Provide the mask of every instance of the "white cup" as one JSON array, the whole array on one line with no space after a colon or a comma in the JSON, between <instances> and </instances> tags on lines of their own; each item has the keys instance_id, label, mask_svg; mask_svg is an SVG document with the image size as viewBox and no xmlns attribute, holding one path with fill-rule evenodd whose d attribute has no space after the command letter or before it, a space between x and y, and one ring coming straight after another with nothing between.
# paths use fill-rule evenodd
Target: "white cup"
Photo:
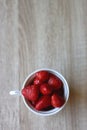
<instances>
[{"instance_id":1,"label":"white cup","mask_svg":"<svg viewBox=\"0 0 87 130\"><path fill-rule=\"evenodd\" d=\"M63 76L58 72L56 70L45 68L41 68L43 69L39 69L35 71L28 75L24 82L20 91L18 90L14 91L10 91L10 95L21 95L25 105L29 110L38 115L44 116L48 116L53 115L57 113L64 108L68 100L69 96L69 87L67 82ZM38 111L31 105L32 104L28 102L24 97L21 92L24 87L28 85L35 76L35 73L39 71L42 71L40 70L44 70L49 72L53 74L59 78L60 78L63 83L64 93L64 95L65 103L63 104L64 105L59 108L54 108L50 110L46 111Z\"/></svg>"}]
</instances>

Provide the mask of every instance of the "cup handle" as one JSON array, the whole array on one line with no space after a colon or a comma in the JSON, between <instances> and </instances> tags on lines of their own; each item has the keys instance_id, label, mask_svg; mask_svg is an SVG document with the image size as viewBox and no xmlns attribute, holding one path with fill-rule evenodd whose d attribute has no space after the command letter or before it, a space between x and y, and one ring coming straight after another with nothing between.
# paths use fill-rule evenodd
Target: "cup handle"
<instances>
[{"instance_id":1,"label":"cup handle","mask_svg":"<svg viewBox=\"0 0 87 130\"><path fill-rule=\"evenodd\" d=\"M22 93L18 90L12 90L14 91L10 91L9 94L11 95L15 95L20 96L21 94Z\"/></svg>"}]
</instances>

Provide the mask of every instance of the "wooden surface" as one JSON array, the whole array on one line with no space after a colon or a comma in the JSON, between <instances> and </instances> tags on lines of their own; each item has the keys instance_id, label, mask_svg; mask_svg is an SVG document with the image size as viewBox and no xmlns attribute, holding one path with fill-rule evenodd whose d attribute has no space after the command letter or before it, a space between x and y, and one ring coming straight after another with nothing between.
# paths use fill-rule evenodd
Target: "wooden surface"
<instances>
[{"instance_id":1,"label":"wooden surface","mask_svg":"<svg viewBox=\"0 0 87 130\"><path fill-rule=\"evenodd\" d=\"M87 130L87 0L0 0L0 130ZM42 117L35 115L26 108L23 102L21 97L12 97L8 94L10 90L21 89L22 84L27 75L39 68L43 68L43 67L55 69L64 75L67 80L70 87L70 97L68 102L66 106L62 111L57 114L53 116L47 117Z\"/></svg>"}]
</instances>

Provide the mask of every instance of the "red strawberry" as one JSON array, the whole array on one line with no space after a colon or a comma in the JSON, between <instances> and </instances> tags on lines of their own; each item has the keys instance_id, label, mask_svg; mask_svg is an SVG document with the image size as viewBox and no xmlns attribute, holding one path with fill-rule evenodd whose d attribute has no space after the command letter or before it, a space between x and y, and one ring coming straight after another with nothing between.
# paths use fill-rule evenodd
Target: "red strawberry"
<instances>
[{"instance_id":1,"label":"red strawberry","mask_svg":"<svg viewBox=\"0 0 87 130\"><path fill-rule=\"evenodd\" d=\"M51 103L53 107L61 107L64 103L65 102L64 98L63 98L59 96L55 93L54 93L51 98Z\"/></svg>"},{"instance_id":2,"label":"red strawberry","mask_svg":"<svg viewBox=\"0 0 87 130\"><path fill-rule=\"evenodd\" d=\"M40 90L42 94L47 95L52 93L52 87L50 86L46 83L45 83L40 86Z\"/></svg>"},{"instance_id":3,"label":"red strawberry","mask_svg":"<svg viewBox=\"0 0 87 130\"><path fill-rule=\"evenodd\" d=\"M57 77L53 75L51 75L49 79L48 84L54 88L56 91L57 89L58 91L59 87L60 89L63 84L61 80Z\"/></svg>"},{"instance_id":4,"label":"red strawberry","mask_svg":"<svg viewBox=\"0 0 87 130\"><path fill-rule=\"evenodd\" d=\"M25 88L23 88L21 92L23 96L27 99L28 99L28 91L29 91L26 86Z\"/></svg>"},{"instance_id":5,"label":"red strawberry","mask_svg":"<svg viewBox=\"0 0 87 130\"><path fill-rule=\"evenodd\" d=\"M39 95L39 90L38 86L32 85L27 87L26 87L22 89L22 93L24 97L31 101L36 101L38 99Z\"/></svg>"},{"instance_id":6,"label":"red strawberry","mask_svg":"<svg viewBox=\"0 0 87 130\"><path fill-rule=\"evenodd\" d=\"M37 102L38 101L32 101L31 103L35 108L35 106Z\"/></svg>"},{"instance_id":7,"label":"red strawberry","mask_svg":"<svg viewBox=\"0 0 87 130\"><path fill-rule=\"evenodd\" d=\"M48 95L44 96L42 96L38 101L36 104L35 108L38 110L43 110L43 109L48 107L51 106L51 97Z\"/></svg>"},{"instance_id":8,"label":"red strawberry","mask_svg":"<svg viewBox=\"0 0 87 130\"><path fill-rule=\"evenodd\" d=\"M43 82L48 80L49 78L49 73L46 71L40 71L36 73L36 77Z\"/></svg>"},{"instance_id":9,"label":"red strawberry","mask_svg":"<svg viewBox=\"0 0 87 130\"><path fill-rule=\"evenodd\" d=\"M39 86L39 84L40 86L42 82L40 82L42 81L37 78L34 79L34 84Z\"/></svg>"}]
</instances>

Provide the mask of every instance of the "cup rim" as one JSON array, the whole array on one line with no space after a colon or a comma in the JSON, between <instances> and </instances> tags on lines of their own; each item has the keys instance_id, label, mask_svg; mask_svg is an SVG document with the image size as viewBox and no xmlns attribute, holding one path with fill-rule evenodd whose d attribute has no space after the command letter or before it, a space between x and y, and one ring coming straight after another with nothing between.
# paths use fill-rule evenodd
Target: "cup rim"
<instances>
[{"instance_id":1,"label":"cup rim","mask_svg":"<svg viewBox=\"0 0 87 130\"><path fill-rule=\"evenodd\" d=\"M21 93L23 101L25 105L29 110L37 115L46 116L54 115L55 114L62 110L65 106L68 101L69 97L69 87L67 82L63 75L57 71L53 69L45 68L40 68L42 69L38 69L29 74L24 81L22 86L21 90L24 88L26 83L30 77L36 73L36 72L41 71L43 70L48 71L52 73L61 79L64 85L65 87L66 85L67 91L67 98L65 99L65 103L63 104L64 105L59 108L55 108L51 110L47 111L38 111L33 108L32 108L27 104L23 95Z\"/></svg>"}]
</instances>

